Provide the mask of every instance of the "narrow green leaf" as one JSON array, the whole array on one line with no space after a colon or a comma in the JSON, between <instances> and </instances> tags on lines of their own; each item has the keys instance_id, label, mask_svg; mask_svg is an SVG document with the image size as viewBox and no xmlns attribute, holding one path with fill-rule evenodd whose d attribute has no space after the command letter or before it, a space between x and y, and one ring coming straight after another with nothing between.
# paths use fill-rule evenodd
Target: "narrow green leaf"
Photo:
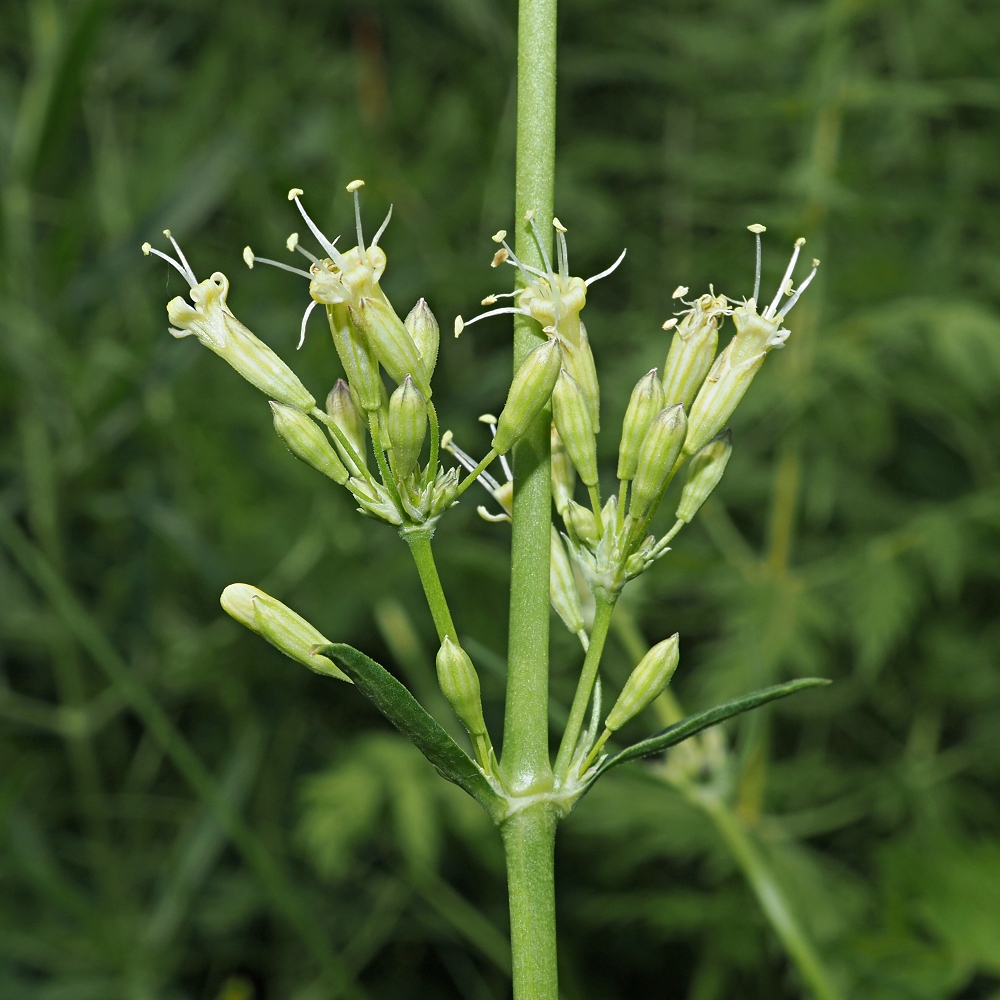
<instances>
[{"instance_id":1,"label":"narrow green leaf","mask_svg":"<svg viewBox=\"0 0 1000 1000\"><path fill-rule=\"evenodd\" d=\"M776 700L806 689L831 684L829 680L821 678L804 678L759 690L684 719L649 738L627 748L605 762L598 771L597 778L613 767L631 760L660 753L672 746L718 723Z\"/></svg>"},{"instance_id":2,"label":"narrow green leaf","mask_svg":"<svg viewBox=\"0 0 1000 1000\"><path fill-rule=\"evenodd\" d=\"M504 802L471 758L426 711L403 685L384 668L366 655L346 644L335 643L317 647L316 651L333 659L339 663L358 688L382 713L386 718L418 748L442 776L461 787L496 819L504 814Z\"/></svg>"}]
</instances>

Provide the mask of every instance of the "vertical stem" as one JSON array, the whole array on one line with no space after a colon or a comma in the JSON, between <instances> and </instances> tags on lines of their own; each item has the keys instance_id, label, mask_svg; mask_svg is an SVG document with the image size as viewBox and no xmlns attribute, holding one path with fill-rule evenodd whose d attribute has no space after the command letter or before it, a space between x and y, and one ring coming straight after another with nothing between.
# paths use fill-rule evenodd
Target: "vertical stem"
<instances>
[{"instance_id":1,"label":"vertical stem","mask_svg":"<svg viewBox=\"0 0 1000 1000\"><path fill-rule=\"evenodd\" d=\"M506 860L509 891L514 1000L558 1000L554 890L554 842L556 819L548 805L536 804L514 814L501 827Z\"/></svg>"},{"instance_id":2,"label":"vertical stem","mask_svg":"<svg viewBox=\"0 0 1000 1000\"><path fill-rule=\"evenodd\" d=\"M409 547L414 560L435 625L439 640L443 640L446 635L455 642L459 641L457 635L446 597L441 584L431 546L430 532L425 529L411 529L401 533Z\"/></svg>"}]
</instances>

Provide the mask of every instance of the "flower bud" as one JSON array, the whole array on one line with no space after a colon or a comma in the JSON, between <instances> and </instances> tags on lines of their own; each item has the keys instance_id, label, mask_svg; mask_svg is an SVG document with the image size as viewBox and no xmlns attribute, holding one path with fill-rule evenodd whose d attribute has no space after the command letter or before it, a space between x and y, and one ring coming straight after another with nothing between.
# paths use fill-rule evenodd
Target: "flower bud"
<instances>
[{"instance_id":1,"label":"flower bud","mask_svg":"<svg viewBox=\"0 0 1000 1000\"><path fill-rule=\"evenodd\" d=\"M551 427L551 460L550 464L551 474L551 490L557 511L563 516L568 504L573 498L576 477L576 473L554 422Z\"/></svg>"},{"instance_id":2,"label":"flower bud","mask_svg":"<svg viewBox=\"0 0 1000 1000\"><path fill-rule=\"evenodd\" d=\"M396 478L403 479L412 472L417 463L427 428L427 411L425 399L415 385L411 375L406 375L402 382L391 395L389 403L388 432L392 448L390 456Z\"/></svg>"},{"instance_id":3,"label":"flower bud","mask_svg":"<svg viewBox=\"0 0 1000 1000\"><path fill-rule=\"evenodd\" d=\"M633 479L636 473L640 447L647 431L654 418L663 408L663 393L656 369L653 369L638 381L632 392L623 422L617 473L618 479L625 481Z\"/></svg>"},{"instance_id":4,"label":"flower bud","mask_svg":"<svg viewBox=\"0 0 1000 1000\"><path fill-rule=\"evenodd\" d=\"M692 309L682 320L675 331L664 366L662 386L665 406L681 403L687 410L711 367L717 347L719 319L726 307L725 297L706 294L698 299Z\"/></svg>"},{"instance_id":5,"label":"flower bud","mask_svg":"<svg viewBox=\"0 0 1000 1000\"><path fill-rule=\"evenodd\" d=\"M686 423L683 408L679 403L660 411L651 423L640 447L636 472L632 486L629 513L634 520L641 520L659 500L668 483L685 439Z\"/></svg>"},{"instance_id":6,"label":"flower bud","mask_svg":"<svg viewBox=\"0 0 1000 1000\"><path fill-rule=\"evenodd\" d=\"M506 453L521 438L549 400L560 371L561 351L557 340L551 339L537 346L529 353L513 378L504 408L499 417L493 448L500 454Z\"/></svg>"},{"instance_id":7,"label":"flower bud","mask_svg":"<svg viewBox=\"0 0 1000 1000\"><path fill-rule=\"evenodd\" d=\"M577 382L562 368L552 392L553 420L567 452L582 480L590 488L598 483L596 443L589 405Z\"/></svg>"},{"instance_id":8,"label":"flower bud","mask_svg":"<svg viewBox=\"0 0 1000 1000\"><path fill-rule=\"evenodd\" d=\"M353 401L349 385L342 379L338 379L326 398L326 412L347 439L360 459L363 467L367 468L366 441L366 429L364 419ZM354 476L362 476L361 470L355 467L355 463L342 447L335 437L334 443L344 463Z\"/></svg>"},{"instance_id":9,"label":"flower bud","mask_svg":"<svg viewBox=\"0 0 1000 1000\"><path fill-rule=\"evenodd\" d=\"M669 638L657 644L650 649L633 671L605 722L606 729L613 733L643 710L665 690L679 662L679 636L675 634Z\"/></svg>"},{"instance_id":10,"label":"flower bud","mask_svg":"<svg viewBox=\"0 0 1000 1000\"><path fill-rule=\"evenodd\" d=\"M346 484L350 475L325 434L313 420L294 407L271 401L275 430L293 455L320 472L342 485Z\"/></svg>"},{"instance_id":11,"label":"flower bud","mask_svg":"<svg viewBox=\"0 0 1000 1000\"><path fill-rule=\"evenodd\" d=\"M690 523L700 508L717 486L723 475L732 451L732 433L728 429L704 446L691 460L686 480L675 517L686 523Z\"/></svg>"},{"instance_id":12,"label":"flower bud","mask_svg":"<svg viewBox=\"0 0 1000 1000\"><path fill-rule=\"evenodd\" d=\"M482 708L479 678L470 658L463 648L446 635L436 656L436 667L440 688L458 718L474 739L485 735L487 731Z\"/></svg>"},{"instance_id":13,"label":"flower bud","mask_svg":"<svg viewBox=\"0 0 1000 1000\"><path fill-rule=\"evenodd\" d=\"M364 297L359 300L357 307L350 310L351 316L364 335L375 355L395 383L401 384L407 374L411 375L416 386L427 400L431 393L426 367L408 331L387 300L373 297Z\"/></svg>"},{"instance_id":14,"label":"flower bud","mask_svg":"<svg viewBox=\"0 0 1000 1000\"><path fill-rule=\"evenodd\" d=\"M780 328L781 319L771 320L758 316L755 308L751 304L733 310L733 320L738 332L719 355L691 406L688 423L688 436L684 446L685 455L692 455L701 450L725 425L745 393L770 350L782 346L788 334Z\"/></svg>"},{"instance_id":15,"label":"flower bud","mask_svg":"<svg viewBox=\"0 0 1000 1000\"><path fill-rule=\"evenodd\" d=\"M436 364L440 340L438 323L425 300L421 297L404 320L404 324L420 354L428 378L432 377Z\"/></svg>"},{"instance_id":16,"label":"flower bud","mask_svg":"<svg viewBox=\"0 0 1000 1000\"><path fill-rule=\"evenodd\" d=\"M571 633L578 634L585 629L582 604L571 565L562 540L554 525L550 525L550 603Z\"/></svg>"},{"instance_id":17,"label":"flower bud","mask_svg":"<svg viewBox=\"0 0 1000 1000\"><path fill-rule=\"evenodd\" d=\"M220 598L221 606L231 617L259 635L284 654L316 672L350 682L346 675L328 658L312 651L317 646L328 645L330 641L304 619L279 601L256 588L246 584L236 583L226 587Z\"/></svg>"},{"instance_id":18,"label":"flower bud","mask_svg":"<svg viewBox=\"0 0 1000 1000\"><path fill-rule=\"evenodd\" d=\"M579 324L579 344L575 344L565 337L560 338L563 354L563 366L579 385L587 401L589 407L594 433L600 433L600 393L596 367L589 343L589 339L582 320Z\"/></svg>"},{"instance_id":19,"label":"flower bud","mask_svg":"<svg viewBox=\"0 0 1000 1000\"><path fill-rule=\"evenodd\" d=\"M225 360L244 378L268 396L304 412L310 411L315 405L315 400L291 369L265 344L241 323L228 308L227 301L229 282L224 274L215 271L210 278L197 284L190 292L190 303L178 295L167 304L168 317L172 325L171 334L178 338L194 335L202 343Z\"/></svg>"},{"instance_id":20,"label":"flower bud","mask_svg":"<svg viewBox=\"0 0 1000 1000\"><path fill-rule=\"evenodd\" d=\"M377 410L382 400L384 389L376 357L364 335L356 327L345 304L327 305L327 314L334 345L347 377L351 390L356 394L361 408L367 413Z\"/></svg>"},{"instance_id":21,"label":"flower bud","mask_svg":"<svg viewBox=\"0 0 1000 1000\"><path fill-rule=\"evenodd\" d=\"M596 545L600 539L601 535L595 515L590 509L570 500L562 516L568 528L583 542L592 547Z\"/></svg>"}]
</instances>

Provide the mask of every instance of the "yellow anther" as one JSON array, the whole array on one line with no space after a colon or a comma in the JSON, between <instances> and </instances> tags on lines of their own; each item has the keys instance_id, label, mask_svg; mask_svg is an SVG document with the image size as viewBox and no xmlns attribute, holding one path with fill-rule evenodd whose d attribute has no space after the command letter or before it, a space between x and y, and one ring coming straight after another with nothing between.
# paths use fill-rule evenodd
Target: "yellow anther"
<instances>
[{"instance_id":1,"label":"yellow anther","mask_svg":"<svg viewBox=\"0 0 1000 1000\"><path fill-rule=\"evenodd\" d=\"M812 261L812 267L817 269L820 265L820 260L815 258Z\"/></svg>"},{"instance_id":2,"label":"yellow anther","mask_svg":"<svg viewBox=\"0 0 1000 1000\"><path fill-rule=\"evenodd\" d=\"M365 184L364 180L360 179L356 179L346 185L346 190L350 193L352 193L363 187Z\"/></svg>"},{"instance_id":3,"label":"yellow anther","mask_svg":"<svg viewBox=\"0 0 1000 1000\"><path fill-rule=\"evenodd\" d=\"M793 292L793 281L790 276L785 282L782 291L786 296L791 296Z\"/></svg>"},{"instance_id":4,"label":"yellow anther","mask_svg":"<svg viewBox=\"0 0 1000 1000\"><path fill-rule=\"evenodd\" d=\"M242 255L245 262L249 269L253 269L254 263L254 256L250 246L246 246L243 251Z\"/></svg>"},{"instance_id":5,"label":"yellow anther","mask_svg":"<svg viewBox=\"0 0 1000 1000\"><path fill-rule=\"evenodd\" d=\"M162 230L163 234L163 235L169 239L172 235L171 230L167 229Z\"/></svg>"},{"instance_id":6,"label":"yellow anther","mask_svg":"<svg viewBox=\"0 0 1000 1000\"><path fill-rule=\"evenodd\" d=\"M447 430L442 434L440 445L443 450L450 450L453 438L453 433L451 430Z\"/></svg>"},{"instance_id":7,"label":"yellow anther","mask_svg":"<svg viewBox=\"0 0 1000 1000\"><path fill-rule=\"evenodd\" d=\"M492 414L488 413L484 413L478 417L478 421L485 424L493 424L497 423L497 418Z\"/></svg>"},{"instance_id":8,"label":"yellow anther","mask_svg":"<svg viewBox=\"0 0 1000 1000\"><path fill-rule=\"evenodd\" d=\"M666 320L662 325L662 330L669 330L673 328L677 325L678 321L676 317Z\"/></svg>"},{"instance_id":9,"label":"yellow anther","mask_svg":"<svg viewBox=\"0 0 1000 1000\"><path fill-rule=\"evenodd\" d=\"M689 288L685 286L679 285L672 294L672 299L680 299L689 292Z\"/></svg>"},{"instance_id":10,"label":"yellow anther","mask_svg":"<svg viewBox=\"0 0 1000 1000\"><path fill-rule=\"evenodd\" d=\"M751 232L755 234L760 234L766 232L766 227L761 224L756 223L748 226L747 229Z\"/></svg>"},{"instance_id":11,"label":"yellow anther","mask_svg":"<svg viewBox=\"0 0 1000 1000\"><path fill-rule=\"evenodd\" d=\"M287 197L289 201L293 201L294 199L304 194L303 189L299 188L293 188L289 190Z\"/></svg>"},{"instance_id":12,"label":"yellow anther","mask_svg":"<svg viewBox=\"0 0 1000 1000\"><path fill-rule=\"evenodd\" d=\"M299 234L296 232L292 232L286 240L286 247L289 251L294 252L298 245L299 239Z\"/></svg>"},{"instance_id":13,"label":"yellow anther","mask_svg":"<svg viewBox=\"0 0 1000 1000\"><path fill-rule=\"evenodd\" d=\"M481 305L486 306L492 305L496 303L498 299L496 295L489 295L481 300Z\"/></svg>"},{"instance_id":14,"label":"yellow anther","mask_svg":"<svg viewBox=\"0 0 1000 1000\"><path fill-rule=\"evenodd\" d=\"M507 230L500 229L490 238L496 243L501 243L505 238L507 234Z\"/></svg>"},{"instance_id":15,"label":"yellow anther","mask_svg":"<svg viewBox=\"0 0 1000 1000\"><path fill-rule=\"evenodd\" d=\"M141 247L143 254L148 256L152 249L150 242L144 242Z\"/></svg>"},{"instance_id":16,"label":"yellow anther","mask_svg":"<svg viewBox=\"0 0 1000 1000\"><path fill-rule=\"evenodd\" d=\"M461 315L455 316L454 325L454 334L455 338L458 338L464 329L465 324Z\"/></svg>"},{"instance_id":17,"label":"yellow anther","mask_svg":"<svg viewBox=\"0 0 1000 1000\"><path fill-rule=\"evenodd\" d=\"M807 240L803 237L799 237L795 242L795 246L798 247L804 246Z\"/></svg>"},{"instance_id":18,"label":"yellow anther","mask_svg":"<svg viewBox=\"0 0 1000 1000\"><path fill-rule=\"evenodd\" d=\"M560 221L557 217L553 217L552 222L553 227L558 231L563 233L568 232L566 228Z\"/></svg>"}]
</instances>

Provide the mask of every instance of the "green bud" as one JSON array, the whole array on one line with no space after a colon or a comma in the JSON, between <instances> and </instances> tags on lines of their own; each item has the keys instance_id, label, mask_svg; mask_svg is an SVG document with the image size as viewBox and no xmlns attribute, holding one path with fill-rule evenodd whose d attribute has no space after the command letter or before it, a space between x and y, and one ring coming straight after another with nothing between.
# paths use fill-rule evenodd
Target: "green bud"
<instances>
[{"instance_id":1,"label":"green bud","mask_svg":"<svg viewBox=\"0 0 1000 1000\"><path fill-rule=\"evenodd\" d=\"M691 311L687 313L676 328L664 366L663 383L664 405L682 404L687 410L710 369L717 350L719 319L728 305L724 297L705 294L698 299Z\"/></svg>"},{"instance_id":2,"label":"green bud","mask_svg":"<svg viewBox=\"0 0 1000 1000\"><path fill-rule=\"evenodd\" d=\"M191 302L178 295L167 304L168 317L172 325L171 334L178 338L194 335L202 343L229 363L239 374L269 397L304 412L309 412L315 405L315 400L287 364L238 320L229 309L227 302L229 283L224 273L216 272L208 279L197 284L189 293Z\"/></svg>"},{"instance_id":3,"label":"green bud","mask_svg":"<svg viewBox=\"0 0 1000 1000\"><path fill-rule=\"evenodd\" d=\"M623 422L617 473L618 479L625 481L633 479L636 473L640 447L648 429L656 415L664 407L661 383L654 368L638 381L632 392Z\"/></svg>"},{"instance_id":4,"label":"green bud","mask_svg":"<svg viewBox=\"0 0 1000 1000\"><path fill-rule=\"evenodd\" d=\"M408 331L387 300L373 297L363 297L359 301L356 309L351 307L351 317L364 335L374 353L393 381L400 385L408 374L412 376L415 384L426 400L430 398L431 392L427 370L418 350Z\"/></svg>"},{"instance_id":5,"label":"green bud","mask_svg":"<svg viewBox=\"0 0 1000 1000\"><path fill-rule=\"evenodd\" d=\"M732 451L732 433L728 429L704 446L691 460L686 480L675 517L686 523L690 523L700 508L717 486L723 475Z\"/></svg>"},{"instance_id":6,"label":"green bud","mask_svg":"<svg viewBox=\"0 0 1000 1000\"><path fill-rule=\"evenodd\" d=\"M733 310L733 318L737 333L717 358L690 409L688 424L688 436L684 446L685 455L692 455L699 451L724 427L748 388L770 350L783 345L789 334L780 328L781 317L771 321L758 316L752 304Z\"/></svg>"},{"instance_id":7,"label":"green bud","mask_svg":"<svg viewBox=\"0 0 1000 1000\"><path fill-rule=\"evenodd\" d=\"M415 385L411 375L406 376L390 397L387 426L391 448L390 456L395 477L402 480L412 472L417 463L427 428L427 409L424 397Z\"/></svg>"},{"instance_id":8,"label":"green bud","mask_svg":"<svg viewBox=\"0 0 1000 1000\"><path fill-rule=\"evenodd\" d=\"M567 526L582 542L592 547L596 545L600 539L601 535L595 515L590 509L570 500L562 516Z\"/></svg>"},{"instance_id":9,"label":"green bud","mask_svg":"<svg viewBox=\"0 0 1000 1000\"><path fill-rule=\"evenodd\" d=\"M313 420L294 407L271 401L274 425L276 432L293 455L320 472L342 485L346 484L350 475L325 434Z\"/></svg>"},{"instance_id":10,"label":"green bud","mask_svg":"<svg viewBox=\"0 0 1000 1000\"><path fill-rule=\"evenodd\" d=\"M247 584L237 583L226 587L220 598L221 607L237 621L259 635L284 654L312 670L351 683L346 675L328 658L312 651L315 647L329 644L329 640L304 619L279 601L260 590Z\"/></svg>"},{"instance_id":11,"label":"green bud","mask_svg":"<svg viewBox=\"0 0 1000 1000\"><path fill-rule=\"evenodd\" d=\"M506 453L521 438L549 400L560 371L561 351L557 339L550 339L537 346L529 353L513 378L504 408L499 417L493 448L500 454Z\"/></svg>"},{"instance_id":12,"label":"green bud","mask_svg":"<svg viewBox=\"0 0 1000 1000\"><path fill-rule=\"evenodd\" d=\"M600 433L600 393L596 367L585 326L581 321L579 325L579 344L575 344L566 338L560 338L563 351L563 366L579 385L589 405L594 434Z\"/></svg>"},{"instance_id":13,"label":"green bud","mask_svg":"<svg viewBox=\"0 0 1000 1000\"><path fill-rule=\"evenodd\" d=\"M650 649L633 671L605 722L606 729L613 733L641 712L665 690L679 662L679 636L675 634Z\"/></svg>"},{"instance_id":14,"label":"green bud","mask_svg":"<svg viewBox=\"0 0 1000 1000\"><path fill-rule=\"evenodd\" d=\"M367 468L366 429L365 420L355 404L349 385L342 379L338 379L326 398L326 412L345 436L362 462L363 467ZM355 467L354 463L335 437L334 444L344 463L351 471L352 475L362 476L361 470Z\"/></svg>"},{"instance_id":15,"label":"green bud","mask_svg":"<svg viewBox=\"0 0 1000 1000\"><path fill-rule=\"evenodd\" d=\"M471 660L462 647L446 636L441 645L436 658L436 667L440 688L456 715L474 739L485 735L487 731L483 713L479 679Z\"/></svg>"},{"instance_id":16,"label":"green bud","mask_svg":"<svg viewBox=\"0 0 1000 1000\"><path fill-rule=\"evenodd\" d=\"M681 404L676 404L660 411L651 423L640 447L636 472L633 482L629 513L634 520L641 520L659 500L669 482L684 441L687 422Z\"/></svg>"},{"instance_id":17,"label":"green bud","mask_svg":"<svg viewBox=\"0 0 1000 1000\"><path fill-rule=\"evenodd\" d=\"M411 310L403 322L420 354L428 379L432 376L436 366L440 339L438 322L422 297Z\"/></svg>"},{"instance_id":18,"label":"green bud","mask_svg":"<svg viewBox=\"0 0 1000 1000\"><path fill-rule=\"evenodd\" d=\"M367 340L351 319L348 307L342 303L327 306L327 314L335 348L342 364L352 391L357 394L358 402L364 411L371 412L379 408L385 391L379 371L378 361Z\"/></svg>"},{"instance_id":19,"label":"green bud","mask_svg":"<svg viewBox=\"0 0 1000 1000\"><path fill-rule=\"evenodd\" d=\"M596 485L598 480L596 442L589 405L577 382L563 368L560 372L552 393L553 419L565 448L584 484L589 487Z\"/></svg>"},{"instance_id":20,"label":"green bud","mask_svg":"<svg viewBox=\"0 0 1000 1000\"><path fill-rule=\"evenodd\" d=\"M559 533L554 526L550 524L550 601L552 606L571 633L578 634L585 630L582 604L570 561Z\"/></svg>"},{"instance_id":21,"label":"green bud","mask_svg":"<svg viewBox=\"0 0 1000 1000\"><path fill-rule=\"evenodd\" d=\"M557 511L563 516L568 504L573 498L576 477L576 473L554 422L551 427L550 443L551 447L551 490Z\"/></svg>"}]
</instances>

